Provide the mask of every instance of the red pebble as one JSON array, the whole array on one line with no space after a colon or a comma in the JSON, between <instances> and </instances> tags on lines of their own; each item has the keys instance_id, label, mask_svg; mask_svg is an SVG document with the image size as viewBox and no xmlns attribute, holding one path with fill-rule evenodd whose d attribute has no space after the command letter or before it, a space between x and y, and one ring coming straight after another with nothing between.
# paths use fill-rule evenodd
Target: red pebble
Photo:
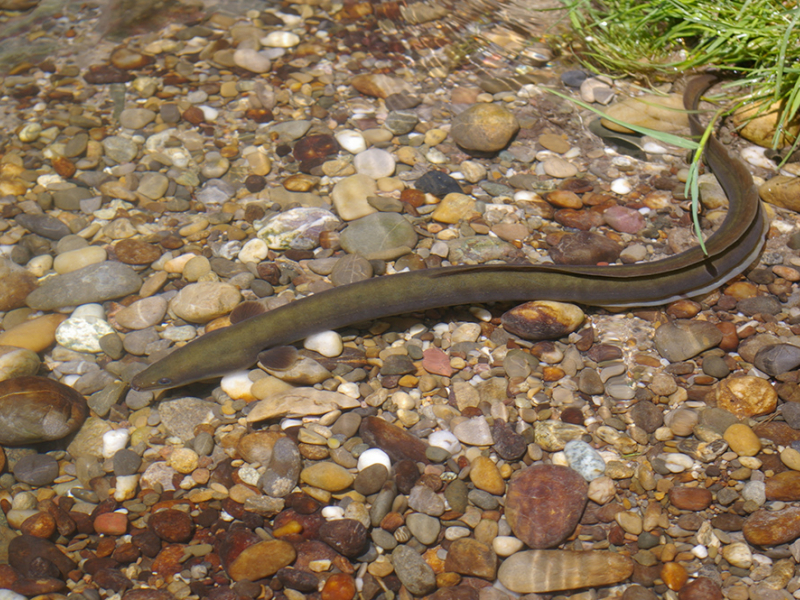
<instances>
[{"instance_id":1,"label":"red pebble","mask_svg":"<svg viewBox=\"0 0 800 600\"><path fill-rule=\"evenodd\" d=\"M128 520L125 514L113 512L104 513L96 517L93 524L95 530L98 534L117 535L122 535L127 532Z\"/></svg>"}]
</instances>

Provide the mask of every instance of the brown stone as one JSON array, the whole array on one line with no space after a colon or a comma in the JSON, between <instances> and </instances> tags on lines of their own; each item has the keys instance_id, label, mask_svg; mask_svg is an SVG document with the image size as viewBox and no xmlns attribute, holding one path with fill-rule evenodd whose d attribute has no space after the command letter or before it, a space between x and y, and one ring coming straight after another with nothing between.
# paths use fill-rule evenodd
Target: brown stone
<instances>
[{"instance_id":1,"label":"brown stone","mask_svg":"<svg viewBox=\"0 0 800 600\"><path fill-rule=\"evenodd\" d=\"M186 543L191 540L194 530L194 525L191 518L186 512L174 509L168 509L151 514L148 524L156 535L163 540L172 543Z\"/></svg>"},{"instance_id":2,"label":"brown stone","mask_svg":"<svg viewBox=\"0 0 800 600\"><path fill-rule=\"evenodd\" d=\"M76 569L76 564L69 558L51 541L24 534L12 539L8 545L8 563L25 577L37 579L41 576L37 571L38 567L35 559L41 559L54 567L55 571L47 574L52 577L59 574L64 579L70 571Z\"/></svg>"},{"instance_id":3,"label":"brown stone","mask_svg":"<svg viewBox=\"0 0 800 600\"><path fill-rule=\"evenodd\" d=\"M158 552L152 563L151 569L154 573L164 577L178 573L183 569L183 562L185 554L185 546L182 544L173 544L165 547Z\"/></svg>"},{"instance_id":4,"label":"brown stone","mask_svg":"<svg viewBox=\"0 0 800 600\"><path fill-rule=\"evenodd\" d=\"M551 257L556 264L569 265L595 265L601 263L614 263L620 255L622 248L618 243L602 235L592 232L581 232L565 234L551 250Z\"/></svg>"},{"instance_id":5,"label":"brown stone","mask_svg":"<svg viewBox=\"0 0 800 600\"><path fill-rule=\"evenodd\" d=\"M360 522L353 519L335 519L337 520L327 521L322 524L319 529L319 539L326 543L334 549L345 556L350 557L355 557L361 554L364 550L366 545L368 534L367 528Z\"/></svg>"},{"instance_id":6,"label":"brown stone","mask_svg":"<svg viewBox=\"0 0 800 600\"><path fill-rule=\"evenodd\" d=\"M753 427L753 431L761 438L769 439L777 445L788 446L795 441L800 441L800 431L794 429L784 422L777 422L773 421L771 422L761 423Z\"/></svg>"},{"instance_id":7,"label":"brown stone","mask_svg":"<svg viewBox=\"0 0 800 600\"><path fill-rule=\"evenodd\" d=\"M136 77L133 74L123 71L111 65L93 65L89 67L89 71L82 76L87 83L94 85L98 85L116 83L125 83L131 81Z\"/></svg>"},{"instance_id":8,"label":"brown stone","mask_svg":"<svg viewBox=\"0 0 800 600\"><path fill-rule=\"evenodd\" d=\"M322 600L352 600L356 593L355 581L351 575L346 573L333 573L326 581L321 592L321 596Z\"/></svg>"},{"instance_id":9,"label":"brown stone","mask_svg":"<svg viewBox=\"0 0 800 600\"><path fill-rule=\"evenodd\" d=\"M204 112L197 106L191 106L185 110L182 115L183 119L194 125L198 125L205 122Z\"/></svg>"},{"instance_id":10,"label":"brown stone","mask_svg":"<svg viewBox=\"0 0 800 600\"><path fill-rule=\"evenodd\" d=\"M37 288L38 286L36 277L25 269L6 259L0 259L0 311L8 311L25 305L25 300L30 292Z\"/></svg>"},{"instance_id":11,"label":"brown stone","mask_svg":"<svg viewBox=\"0 0 800 600\"><path fill-rule=\"evenodd\" d=\"M27 376L0 381L0 444L15 446L60 439L79 429L88 415L88 406L83 396L74 389L54 380L43 377Z\"/></svg>"},{"instance_id":12,"label":"brown stone","mask_svg":"<svg viewBox=\"0 0 800 600\"><path fill-rule=\"evenodd\" d=\"M142 265L149 264L161 257L162 253L158 246L138 240L132 239L126 239L118 242L114 245L114 252L118 260L124 264L135 265Z\"/></svg>"},{"instance_id":13,"label":"brown stone","mask_svg":"<svg viewBox=\"0 0 800 600\"><path fill-rule=\"evenodd\" d=\"M58 175L65 179L71 178L75 173L77 169L76 165L69 159L64 157L57 157L52 160L52 164L54 169Z\"/></svg>"},{"instance_id":14,"label":"brown stone","mask_svg":"<svg viewBox=\"0 0 800 600\"><path fill-rule=\"evenodd\" d=\"M578 473L567 467L554 465L538 464L517 472L508 484L506 499L506 517L514 534L532 548L549 548L559 545L573 532L582 514L588 500L588 485Z\"/></svg>"},{"instance_id":15,"label":"brown stone","mask_svg":"<svg viewBox=\"0 0 800 600\"><path fill-rule=\"evenodd\" d=\"M304 137L296 143L293 151L293 155L298 162L318 161L338 152L339 150L339 144L333 136L328 134L318 134Z\"/></svg>"},{"instance_id":16,"label":"brown stone","mask_svg":"<svg viewBox=\"0 0 800 600\"><path fill-rule=\"evenodd\" d=\"M256 543L244 549L228 567L228 575L234 582L246 579L253 581L274 575L279 569L291 565L296 557L295 549L287 542L279 540L269 540Z\"/></svg>"},{"instance_id":17,"label":"brown stone","mask_svg":"<svg viewBox=\"0 0 800 600\"><path fill-rule=\"evenodd\" d=\"M46 539L52 536L56 529L56 522L51 514L44 512L39 512L26 518L20 527L20 532L39 538Z\"/></svg>"},{"instance_id":18,"label":"brown stone","mask_svg":"<svg viewBox=\"0 0 800 600\"><path fill-rule=\"evenodd\" d=\"M496 578L497 566L497 556L491 547L473 538L461 538L453 542L448 550L447 557L445 561L445 570L467 576L478 577L492 581Z\"/></svg>"},{"instance_id":19,"label":"brown stone","mask_svg":"<svg viewBox=\"0 0 800 600\"><path fill-rule=\"evenodd\" d=\"M427 444L415 436L400 428L378 417L371 416L362 420L359 429L359 434L366 444L383 449L393 461L399 461L405 459L409 459L419 462L428 463L429 461L425 455Z\"/></svg>"},{"instance_id":20,"label":"brown stone","mask_svg":"<svg viewBox=\"0 0 800 600\"><path fill-rule=\"evenodd\" d=\"M699 577L680 589L678 596L678 600L722 600L723 596L719 586L707 577Z\"/></svg>"},{"instance_id":21,"label":"brown stone","mask_svg":"<svg viewBox=\"0 0 800 600\"><path fill-rule=\"evenodd\" d=\"M682 486L677 486L670 489L668 496L671 503L677 508L684 510L698 511L703 510L711 504L713 498L711 492L704 488L693 488Z\"/></svg>"},{"instance_id":22,"label":"brown stone","mask_svg":"<svg viewBox=\"0 0 800 600\"><path fill-rule=\"evenodd\" d=\"M683 587L688 579L688 574L685 568L680 563L674 562L667 562L662 566L660 575L665 584L673 591L678 591Z\"/></svg>"},{"instance_id":23,"label":"brown stone","mask_svg":"<svg viewBox=\"0 0 800 600\"><path fill-rule=\"evenodd\" d=\"M770 546L790 542L800 537L800 507L790 507L779 511L758 510L746 518L742 530L747 541L754 545Z\"/></svg>"},{"instance_id":24,"label":"brown stone","mask_svg":"<svg viewBox=\"0 0 800 600\"><path fill-rule=\"evenodd\" d=\"M800 472L794 471L786 471L765 479L766 495L767 500L792 501L800 500Z\"/></svg>"},{"instance_id":25,"label":"brown stone","mask_svg":"<svg viewBox=\"0 0 800 600\"><path fill-rule=\"evenodd\" d=\"M583 322L585 317L583 312L577 305L550 301L534 301L519 305L503 314L501 319L504 329L524 339L537 340L558 339L576 330Z\"/></svg>"}]
</instances>

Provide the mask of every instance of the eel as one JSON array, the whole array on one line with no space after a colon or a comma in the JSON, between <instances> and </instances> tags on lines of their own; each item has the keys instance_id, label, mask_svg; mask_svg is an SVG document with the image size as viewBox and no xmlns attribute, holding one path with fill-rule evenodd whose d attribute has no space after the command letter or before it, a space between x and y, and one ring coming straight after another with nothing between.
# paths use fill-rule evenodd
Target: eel
<instances>
[{"instance_id":1,"label":"eel","mask_svg":"<svg viewBox=\"0 0 800 600\"><path fill-rule=\"evenodd\" d=\"M174 351L137 374L130 383L136 390L150 390L180 386L250 367L257 362L259 353L266 349L295 342L315 333L393 315L455 305L506 301L554 300L609 307L653 306L708 292L745 270L758 256L765 242L768 223L750 172L741 160L730 156L718 140L710 136L704 157L729 198L729 209L723 222L706 242L706 254L697 246L675 255L652 262L613 266L503 265L456 266L413 271L375 278L335 288L309 296L228 327L210 332ZM702 94L718 79L708 73L691 79L684 93L684 105L695 112ZM690 127L694 136L702 135L703 128L695 115L690 111Z\"/></svg>"}]
</instances>

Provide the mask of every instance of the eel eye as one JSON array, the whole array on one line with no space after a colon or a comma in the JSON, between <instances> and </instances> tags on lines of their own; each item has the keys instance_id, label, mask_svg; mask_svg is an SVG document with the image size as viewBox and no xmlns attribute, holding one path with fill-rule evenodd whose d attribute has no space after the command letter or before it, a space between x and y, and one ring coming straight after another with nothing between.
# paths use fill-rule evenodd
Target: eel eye
<instances>
[{"instance_id":1,"label":"eel eye","mask_svg":"<svg viewBox=\"0 0 800 600\"><path fill-rule=\"evenodd\" d=\"M169 378L165 377L158 380L159 385L161 385L166 386L171 384L172 382L173 381Z\"/></svg>"}]
</instances>

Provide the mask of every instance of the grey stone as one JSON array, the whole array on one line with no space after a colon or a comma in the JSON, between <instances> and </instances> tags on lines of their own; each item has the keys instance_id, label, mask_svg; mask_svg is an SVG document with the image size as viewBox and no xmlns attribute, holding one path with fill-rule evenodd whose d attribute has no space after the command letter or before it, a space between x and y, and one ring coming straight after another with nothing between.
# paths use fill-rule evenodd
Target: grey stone
<instances>
[{"instance_id":1,"label":"grey stone","mask_svg":"<svg viewBox=\"0 0 800 600\"><path fill-rule=\"evenodd\" d=\"M58 308L99 302L119 298L137 292L142 284L141 278L131 267L117 262L106 261L101 263L93 264L73 272L52 277L46 280L44 284L28 296L26 302L34 310L50 310Z\"/></svg>"}]
</instances>

